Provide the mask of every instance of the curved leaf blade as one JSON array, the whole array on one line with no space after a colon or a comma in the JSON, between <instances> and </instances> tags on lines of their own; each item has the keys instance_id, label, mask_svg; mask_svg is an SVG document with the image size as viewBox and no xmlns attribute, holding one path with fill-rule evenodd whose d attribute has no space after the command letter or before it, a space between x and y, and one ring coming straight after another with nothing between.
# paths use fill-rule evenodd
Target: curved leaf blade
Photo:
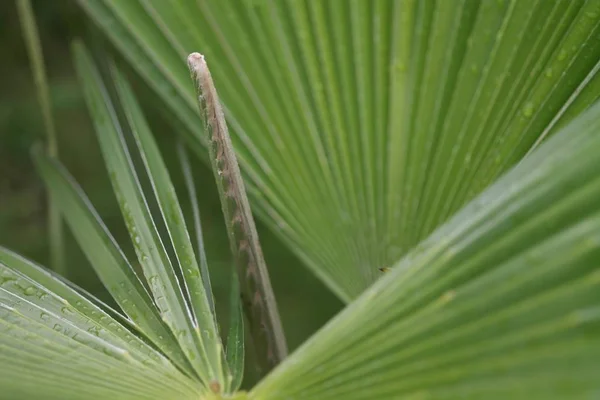
<instances>
[{"instance_id":1,"label":"curved leaf blade","mask_svg":"<svg viewBox=\"0 0 600 400\"><path fill-rule=\"evenodd\" d=\"M195 371L207 387L213 382L217 382L220 388L226 387L223 372L219 366L210 363L205 346L211 344L202 342L200 330L185 300L184 295L164 246L157 231L125 143L122 131L110 98L104 85L87 52L79 43L75 47L75 63L83 86L85 97L95 125L97 135L113 187L138 257L161 317L175 336L181 348Z\"/></svg>"},{"instance_id":2,"label":"curved leaf blade","mask_svg":"<svg viewBox=\"0 0 600 400\"><path fill-rule=\"evenodd\" d=\"M186 54L199 48L211 62L253 209L340 298L350 301L380 276L379 269L393 264L461 207L599 97L600 1L483 1L471 0L443 1L309 1L214 2L203 0L168 3L158 0L95 0L79 2L188 129L187 138L208 145L197 128L193 94L185 85L185 72L178 63Z\"/></svg>"},{"instance_id":3,"label":"curved leaf blade","mask_svg":"<svg viewBox=\"0 0 600 400\"><path fill-rule=\"evenodd\" d=\"M93 302L79 294L51 272L5 249L0 247L0 379L3 389L0 398L21 398L26 395L31 397L84 399L89 397L111 395L116 398L131 399L149 399L176 393L184 398L195 399L200 388L179 371L160 353L140 339L129 328L107 314Z\"/></svg>"},{"instance_id":4,"label":"curved leaf blade","mask_svg":"<svg viewBox=\"0 0 600 400\"><path fill-rule=\"evenodd\" d=\"M600 372L595 366L600 350L600 272L597 261L600 254L600 181L600 103L558 133L440 228L404 258L384 277L304 345L251 392L254 399L296 398L309 400L418 397L437 398L582 398L594 396L600 388Z\"/></svg>"},{"instance_id":5,"label":"curved leaf blade","mask_svg":"<svg viewBox=\"0 0 600 400\"><path fill-rule=\"evenodd\" d=\"M210 308L216 317L216 314L210 277L207 258L205 250L200 213L196 188L192 171L192 167L184 144L180 141L177 146L177 152L189 197L193 215L192 217L197 246L197 255L200 265L200 272L203 278L203 283L205 288L205 292L211 294L208 298Z\"/></svg>"},{"instance_id":6,"label":"curved leaf blade","mask_svg":"<svg viewBox=\"0 0 600 400\"><path fill-rule=\"evenodd\" d=\"M59 298L61 303L75 309L81 314L84 321L89 320L89 329L100 332L101 338L117 347L122 347L124 343L128 343L128 350L133 357L143 362L155 361L155 368L163 367L172 368L171 364L159 353L135 336L128 334L128 330L120 323L108 324L114 320L111 316L94 302L78 293L71 285L66 283L56 275L36 264L0 246L0 262L13 271L17 272L28 279L28 286L32 286L34 290L40 290L47 291L41 294L40 305L46 294L52 293ZM14 279L2 278L4 283Z\"/></svg>"},{"instance_id":7,"label":"curved leaf blade","mask_svg":"<svg viewBox=\"0 0 600 400\"><path fill-rule=\"evenodd\" d=\"M56 199L65 220L72 230L76 239L104 285L124 312L143 333L148 338L181 368L193 376L194 374L189 365L176 340L160 318L157 308L125 256L81 189L61 166L38 149L35 154L38 171L44 180L48 189Z\"/></svg>"},{"instance_id":8,"label":"curved leaf blade","mask_svg":"<svg viewBox=\"0 0 600 400\"><path fill-rule=\"evenodd\" d=\"M112 68L113 75L119 97L139 150L157 200L159 209L164 221L182 274L184 287L191 306L190 310L193 316L195 323L199 328L202 342L206 350L208 362L212 368L222 370L222 374L227 375L224 354L216 324L216 319L212 302L212 292L208 292L204 289L210 285L210 279L208 275L201 273L177 196L166 166L163 161L156 143L128 84L123 76L117 69Z\"/></svg>"},{"instance_id":9,"label":"curved leaf blade","mask_svg":"<svg viewBox=\"0 0 600 400\"><path fill-rule=\"evenodd\" d=\"M244 328L243 313L241 301L241 297L237 272L234 270L232 274L230 294L230 307L229 328L227 338L227 347L226 352L227 360L232 376L232 391L238 390L242 383L244 375L245 350L244 341Z\"/></svg>"}]
</instances>

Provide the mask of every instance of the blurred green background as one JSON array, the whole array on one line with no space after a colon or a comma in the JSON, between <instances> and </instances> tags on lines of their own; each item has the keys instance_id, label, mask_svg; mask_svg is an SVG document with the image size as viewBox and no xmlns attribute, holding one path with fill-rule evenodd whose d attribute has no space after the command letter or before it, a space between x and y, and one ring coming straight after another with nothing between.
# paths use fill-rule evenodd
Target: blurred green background
<instances>
[{"instance_id":1,"label":"blurred green background","mask_svg":"<svg viewBox=\"0 0 600 400\"><path fill-rule=\"evenodd\" d=\"M0 244L16 251L44 265L48 265L46 214L47 203L43 185L36 175L29 154L32 144L44 137L43 125L14 0L2 0L0 6ZM133 251L106 173L103 162L79 88L71 61L70 44L75 37L96 37L93 26L71 0L39 0L32 2L40 33L46 64L54 115L58 133L60 159L82 186L120 244L133 260ZM290 348L294 349L336 313L343 305L257 220L259 233ZM202 215L204 235L218 308L224 310L228 296L229 249L216 189L211 170L193 157L194 170ZM154 107L151 93L134 74L130 74L167 163L170 167L185 212L189 215L190 208L175 152L176 132L162 112ZM107 302L114 305L71 235L65 227L65 241L68 278Z\"/></svg>"}]
</instances>

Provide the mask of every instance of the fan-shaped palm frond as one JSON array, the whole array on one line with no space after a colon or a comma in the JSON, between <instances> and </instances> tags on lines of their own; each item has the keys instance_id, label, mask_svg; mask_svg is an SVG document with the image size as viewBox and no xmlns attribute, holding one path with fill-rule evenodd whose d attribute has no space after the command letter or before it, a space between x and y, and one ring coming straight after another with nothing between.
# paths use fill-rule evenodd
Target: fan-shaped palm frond
<instances>
[{"instance_id":1,"label":"fan-shaped palm frond","mask_svg":"<svg viewBox=\"0 0 600 400\"><path fill-rule=\"evenodd\" d=\"M79 43L74 50L77 67L116 195L143 273L143 278L139 277L85 195L60 164L38 148L34 153L39 171L74 235L96 272L123 312L110 310L59 277L5 249L0 249L1 282L0 289L3 327L2 382L6 381L1 398L40 396L43 387L45 398L78 399L110 397L127 399L160 398L196 399L200 396L235 392L240 387L243 368L243 326L240 319L238 299L232 302L232 321L226 355L218 329L208 275L200 268L173 185L155 142L128 85L116 69L112 71L125 120L120 119L109 90L87 52ZM131 133L139 150L158 208L168 235L161 237L130 155L124 134ZM201 238L198 248L201 264L206 262ZM167 254L167 245L173 250L174 260ZM235 300L239 290L233 286ZM7 361L13 358L17 368Z\"/></svg>"},{"instance_id":2,"label":"fan-shaped palm frond","mask_svg":"<svg viewBox=\"0 0 600 400\"><path fill-rule=\"evenodd\" d=\"M583 399L596 397L600 388L600 371L597 367L600 354L600 159L600 108L599 104L543 145L529 157L465 207L394 266L388 275L369 289L304 345L252 391L252 399L352 400L357 399Z\"/></svg>"},{"instance_id":3,"label":"fan-shaped palm frond","mask_svg":"<svg viewBox=\"0 0 600 400\"><path fill-rule=\"evenodd\" d=\"M5 249L0 247L0 316L1 336L0 365L1 399L29 398L68 399L111 398L118 399L148 399L178 397L185 399L196 399L203 388L200 384L175 368L173 364L143 338L138 336L139 327L116 312L109 310L95 299L53 273Z\"/></svg>"},{"instance_id":4,"label":"fan-shaped palm frond","mask_svg":"<svg viewBox=\"0 0 600 400\"><path fill-rule=\"evenodd\" d=\"M600 96L598 72L600 65L600 1L550 1L411 0L247 1L80 0L81 5L188 130L188 139L207 145L199 129L194 96L183 60L191 51L202 51L208 59L221 97L255 212L343 299L352 299L380 276L379 269L396 261L545 138Z\"/></svg>"},{"instance_id":5,"label":"fan-shaped palm frond","mask_svg":"<svg viewBox=\"0 0 600 400\"><path fill-rule=\"evenodd\" d=\"M477 0L236 1L80 0L81 5L153 88L186 130L186 143L213 164L232 247L240 271L244 262L262 263L255 233L235 159L239 158L254 210L339 296L353 303L249 391L238 393L243 371L243 330L236 278L232 279L232 319L226 350L217 325L197 213L194 222L200 243L194 249L170 176L125 78L110 64L114 89L81 45L75 45L76 63L102 151L143 274L137 274L81 190L58 163L37 149L34 156L40 173L79 244L123 312L112 310L74 285L2 247L0 253L0 398L68 399L166 399L337 400L427 398L436 399L591 398L600 393L600 274L600 104L590 106L600 96L600 0L551 1ZM216 82L214 87L205 64L192 66L201 90L197 99L183 58L196 49L205 52ZM267 281L253 281L242 273L241 291L256 290L257 298L268 299ZM144 168L135 170L125 137L131 134ZM231 131L234 154L220 109L219 96ZM198 99L206 121L205 133L196 109ZM273 323L264 337L272 341L278 325ZM191 169L182 155L184 174L189 183ZM142 191L142 176L150 182L150 190Z\"/></svg>"}]
</instances>

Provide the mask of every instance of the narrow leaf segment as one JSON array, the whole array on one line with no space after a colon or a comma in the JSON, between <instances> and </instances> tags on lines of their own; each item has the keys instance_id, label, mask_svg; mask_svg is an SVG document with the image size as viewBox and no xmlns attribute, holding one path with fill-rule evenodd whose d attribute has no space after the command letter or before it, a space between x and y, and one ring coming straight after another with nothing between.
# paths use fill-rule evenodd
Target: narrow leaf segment
<instances>
[{"instance_id":1,"label":"narrow leaf segment","mask_svg":"<svg viewBox=\"0 0 600 400\"><path fill-rule=\"evenodd\" d=\"M251 392L252 400L299 399L305 400L422 399L594 399L600 391L600 266L600 157L600 104L596 104L542 145L526 159L459 212L400 261L374 285L280 365Z\"/></svg>"}]
</instances>

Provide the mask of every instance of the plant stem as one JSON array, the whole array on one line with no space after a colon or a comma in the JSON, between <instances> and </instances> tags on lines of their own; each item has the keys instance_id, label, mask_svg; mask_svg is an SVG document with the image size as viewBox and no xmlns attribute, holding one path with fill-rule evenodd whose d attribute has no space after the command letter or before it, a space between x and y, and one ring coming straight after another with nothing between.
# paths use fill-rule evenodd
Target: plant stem
<instances>
[{"instance_id":1,"label":"plant stem","mask_svg":"<svg viewBox=\"0 0 600 400\"><path fill-rule=\"evenodd\" d=\"M53 118L46 74L39 35L30 0L17 0L17 7L28 54L31 64L39 104L41 109L44 126L46 132L47 152L53 158L58 158L58 146ZM50 253L50 265L57 272L65 277L66 271L61 219L60 212L52 196L49 196L48 205L48 229Z\"/></svg>"},{"instance_id":2,"label":"plant stem","mask_svg":"<svg viewBox=\"0 0 600 400\"><path fill-rule=\"evenodd\" d=\"M244 311L249 321L250 329L262 372L266 373L281 361L287 354L287 348L281 323L274 296L245 189L220 102L209 70L203 56L198 53L192 53L188 58L189 67L198 92L200 112L204 120L205 128L208 134L210 159L217 184L228 233L232 253L235 260L240 280Z\"/></svg>"}]
</instances>

